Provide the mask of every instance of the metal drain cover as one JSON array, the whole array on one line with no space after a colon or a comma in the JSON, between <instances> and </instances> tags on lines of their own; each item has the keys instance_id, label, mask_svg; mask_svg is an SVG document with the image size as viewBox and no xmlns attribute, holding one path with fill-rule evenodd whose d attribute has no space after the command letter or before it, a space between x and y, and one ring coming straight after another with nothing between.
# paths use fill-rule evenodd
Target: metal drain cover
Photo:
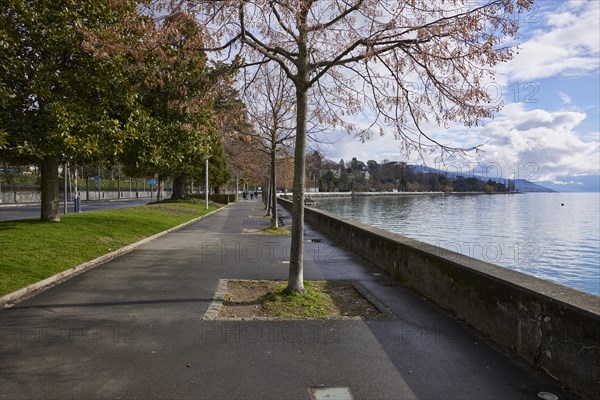
<instances>
[{"instance_id":1,"label":"metal drain cover","mask_svg":"<svg viewBox=\"0 0 600 400\"><path fill-rule=\"evenodd\" d=\"M353 398L348 387L339 387L337 388L313 388L311 392L313 400L353 400Z\"/></svg>"}]
</instances>

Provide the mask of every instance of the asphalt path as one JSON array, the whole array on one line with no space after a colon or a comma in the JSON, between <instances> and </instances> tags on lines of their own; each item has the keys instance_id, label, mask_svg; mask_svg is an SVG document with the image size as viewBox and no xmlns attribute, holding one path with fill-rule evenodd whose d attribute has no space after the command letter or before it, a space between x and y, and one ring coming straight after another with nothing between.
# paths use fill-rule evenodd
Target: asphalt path
<instances>
[{"instance_id":1,"label":"asphalt path","mask_svg":"<svg viewBox=\"0 0 600 400\"><path fill-rule=\"evenodd\" d=\"M359 400L392 399L537 399L540 391L556 393L561 400L573 398L546 377L500 353L465 325L449 316L418 295L395 282L354 253L336 245L331 239L307 226L304 259L305 279L349 280L357 282L391 310L392 319L267 321L203 320L220 279L286 279L288 275L290 237L253 234L251 230L266 225L262 205L254 200L233 204L186 227L144 245L134 251L74 277L21 303L0 311L0 399L186 398L207 399L311 399L311 391L342 387L350 396L334 398Z\"/></svg>"},{"instance_id":2,"label":"asphalt path","mask_svg":"<svg viewBox=\"0 0 600 400\"><path fill-rule=\"evenodd\" d=\"M113 200L91 201L81 201L81 211L84 212L94 211L108 209L129 207L147 204L155 199L150 198L145 198L141 199L129 199ZM39 203L34 205L18 205L20 206L4 205L0 206L0 221L39 218L40 216L40 207ZM74 213L74 207L73 203L68 203L68 213ZM64 204L62 201L59 208L61 214L64 214Z\"/></svg>"}]
</instances>

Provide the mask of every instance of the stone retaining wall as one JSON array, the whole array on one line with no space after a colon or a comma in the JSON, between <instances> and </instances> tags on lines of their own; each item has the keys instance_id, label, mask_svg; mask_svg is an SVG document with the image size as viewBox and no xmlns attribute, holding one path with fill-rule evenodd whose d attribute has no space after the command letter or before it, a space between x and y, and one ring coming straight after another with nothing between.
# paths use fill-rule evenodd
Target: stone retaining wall
<instances>
[{"instance_id":1,"label":"stone retaining wall","mask_svg":"<svg viewBox=\"0 0 600 400\"><path fill-rule=\"evenodd\" d=\"M595 296L475 259L444 249L359 223L347 220L319 210L307 207L305 211L305 222L334 238L339 243L359 254L403 284L413 289L464 321L492 340L508 353L519 357L537 368L541 369L586 398L597 398L600 387L600 298ZM291 211L291 203L284 199L279 199L280 204Z\"/></svg>"}]
</instances>

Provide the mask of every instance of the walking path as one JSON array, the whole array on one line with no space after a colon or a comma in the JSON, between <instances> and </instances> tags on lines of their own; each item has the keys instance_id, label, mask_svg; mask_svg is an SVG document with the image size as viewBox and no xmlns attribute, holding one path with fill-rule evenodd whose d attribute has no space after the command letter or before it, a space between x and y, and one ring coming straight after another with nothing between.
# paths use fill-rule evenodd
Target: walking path
<instances>
[{"instance_id":1,"label":"walking path","mask_svg":"<svg viewBox=\"0 0 600 400\"><path fill-rule=\"evenodd\" d=\"M266 222L261 202L247 201L231 205L206 218L145 245L128 254L71 279L32 298L0 312L0 398L189 398L212 399L311 399L311 389L324 398L327 393L360 399L537 399L538 391L554 392L562 399L571 398L542 376L500 354L466 328L417 295L394 282L354 254L336 246L330 239L307 227L306 239L323 238L323 243L305 243L305 279L354 279L390 308L396 318L385 320L330 321L202 321L221 278L256 279L287 279L290 238L243 233L246 229L261 228ZM326 391L338 387L337 393Z\"/></svg>"}]
</instances>

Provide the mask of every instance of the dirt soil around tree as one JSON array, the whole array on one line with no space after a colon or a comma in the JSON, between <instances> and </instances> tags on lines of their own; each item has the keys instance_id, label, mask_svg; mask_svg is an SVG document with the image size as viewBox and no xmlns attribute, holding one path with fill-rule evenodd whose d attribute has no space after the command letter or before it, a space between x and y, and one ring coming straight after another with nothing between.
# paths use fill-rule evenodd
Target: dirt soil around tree
<instances>
[{"instance_id":1,"label":"dirt soil around tree","mask_svg":"<svg viewBox=\"0 0 600 400\"><path fill-rule=\"evenodd\" d=\"M230 280L227 284L227 291L217 319L240 318L246 319L259 318L300 318L331 319L351 317L360 317L373 318L381 316L381 311L359 292L350 281L305 281L306 294L297 294L287 295L283 293L288 283L284 281Z\"/></svg>"}]
</instances>

